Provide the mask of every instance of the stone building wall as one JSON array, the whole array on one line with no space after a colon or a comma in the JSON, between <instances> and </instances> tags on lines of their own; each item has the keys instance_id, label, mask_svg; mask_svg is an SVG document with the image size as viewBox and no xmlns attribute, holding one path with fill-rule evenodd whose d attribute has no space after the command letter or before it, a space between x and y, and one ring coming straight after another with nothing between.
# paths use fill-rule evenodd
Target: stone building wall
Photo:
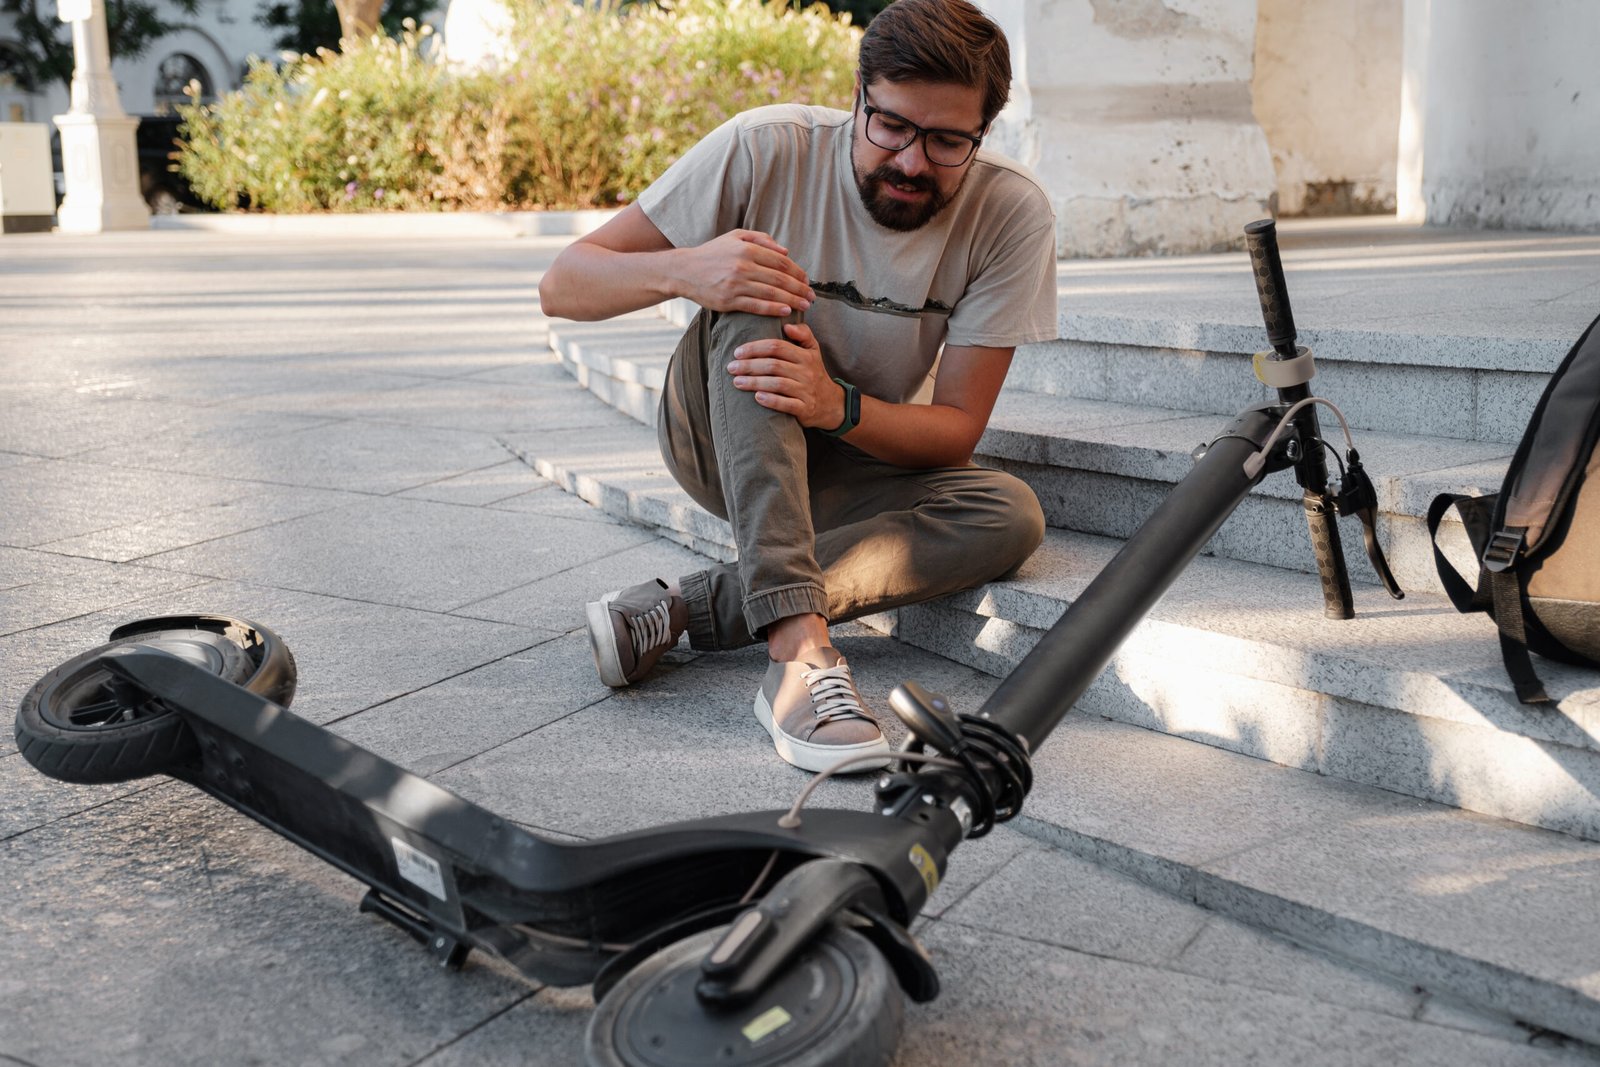
<instances>
[{"instance_id":1,"label":"stone building wall","mask_svg":"<svg viewBox=\"0 0 1600 1067\"><path fill-rule=\"evenodd\" d=\"M1058 217L1058 253L1064 256L1110 256L1210 251L1237 245L1241 225L1268 212L1275 184L1266 138L1250 110L1256 0L985 0L983 6L1008 33L1020 92L1002 116L995 135L999 146L1034 169L1050 192Z\"/></svg>"},{"instance_id":2,"label":"stone building wall","mask_svg":"<svg viewBox=\"0 0 1600 1067\"><path fill-rule=\"evenodd\" d=\"M1590 0L1543 0L1523 5L1494 0L1407 0L1398 195L1402 217L1430 223L1512 228L1600 231L1600 4Z\"/></svg>"},{"instance_id":3,"label":"stone building wall","mask_svg":"<svg viewBox=\"0 0 1600 1067\"><path fill-rule=\"evenodd\" d=\"M1404 0L1258 0L1252 90L1254 112L1269 142L1276 175L1280 215L1381 213L1395 211L1397 150L1403 49Z\"/></svg>"}]
</instances>

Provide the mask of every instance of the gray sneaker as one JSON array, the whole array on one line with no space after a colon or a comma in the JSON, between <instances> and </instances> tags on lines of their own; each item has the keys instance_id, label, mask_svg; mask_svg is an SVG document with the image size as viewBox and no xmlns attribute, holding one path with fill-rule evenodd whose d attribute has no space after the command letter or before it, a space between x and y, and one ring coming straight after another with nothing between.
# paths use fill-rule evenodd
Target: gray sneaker
<instances>
[{"instance_id":1,"label":"gray sneaker","mask_svg":"<svg viewBox=\"0 0 1600 1067\"><path fill-rule=\"evenodd\" d=\"M888 765L892 754L879 726L866 709L843 656L831 648L821 648L802 661L771 663L753 704L756 716L772 737L777 752L786 762L817 773L850 756L882 756L878 761L855 764L849 770L870 770Z\"/></svg>"},{"instance_id":2,"label":"gray sneaker","mask_svg":"<svg viewBox=\"0 0 1600 1067\"><path fill-rule=\"evenodd\" d=\"M647 674L666 651L675 646L688 624L686 604L681 597L669 595L666 582L657 579L607 594L599 600L585 605L590 640L600 681L609 686L620 687L637 682Z\"/></svg>"}]
</instances>

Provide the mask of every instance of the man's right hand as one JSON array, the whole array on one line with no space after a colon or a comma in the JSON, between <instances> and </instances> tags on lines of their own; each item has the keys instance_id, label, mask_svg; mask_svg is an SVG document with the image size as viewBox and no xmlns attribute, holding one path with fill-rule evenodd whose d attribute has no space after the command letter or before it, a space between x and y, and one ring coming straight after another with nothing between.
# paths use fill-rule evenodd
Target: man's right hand
<instances>
[{"instance_id":1,"label":"man's right hand","mask_svg":"<svg viewBox=\"0 0 1600 1067\"><path fill-rule=\"evenodd\" d=\"M703 307L720 312L737 311L784 318L796 310L806 310L816 299L805 272L789 258L787 249L763 232L735 229L701 245L677 251L673 268L681 294Z\"/></svg>"}]
</instances>

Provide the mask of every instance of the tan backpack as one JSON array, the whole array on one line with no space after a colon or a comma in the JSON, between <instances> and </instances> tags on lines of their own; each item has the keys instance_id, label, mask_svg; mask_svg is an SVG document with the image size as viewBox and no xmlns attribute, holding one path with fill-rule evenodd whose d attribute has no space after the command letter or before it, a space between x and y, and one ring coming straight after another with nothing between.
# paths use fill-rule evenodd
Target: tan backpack
<instances>
[{"instance_id":1,"label":"tan backpack","mask_svg":"<svg viewBox=\"0 0 1600 1067\"><path fill-rule=\"evenodd\" d=\"M1550 701L1533 668L1528 650L1565 662L1600 668L1600 397L1600 334L1598 318L1583 334L1554 373L1534 411L1498 494L1478 497L1443 494L1434 500L1427 516L1437 569L1447 594L1460 612L1487 611L1498 625L1503 659L1521 703L1541 703ZM1452 505L1458 509L1481 565L1476 588L1471 588L1438 548L1436 537L1440 521Z\"/></svg>"}]
</instances>

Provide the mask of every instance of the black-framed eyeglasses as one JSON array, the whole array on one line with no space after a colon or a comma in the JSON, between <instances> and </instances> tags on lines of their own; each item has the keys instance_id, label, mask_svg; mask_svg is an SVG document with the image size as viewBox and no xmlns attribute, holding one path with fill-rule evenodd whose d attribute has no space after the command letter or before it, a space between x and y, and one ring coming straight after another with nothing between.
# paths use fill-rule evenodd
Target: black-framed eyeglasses
<instances>
[{"instance_id":1,"label":"black-framed eyeglasses","mask_svg":"<svg viewBox=\"0 0 1600 1067\"><path fill-rule=\"evenodd\" d=\"M865 117L865 135L868 141L880 149L895 152L903 151L919 138L923 140L924 154L930 163L946 167L958 167L967 162L981 145L983 138L951 130L937 129L926 129L894 113L875 107L868 102L864 79L862 85L862 104Z\"/></svg>"}]
</instances>

